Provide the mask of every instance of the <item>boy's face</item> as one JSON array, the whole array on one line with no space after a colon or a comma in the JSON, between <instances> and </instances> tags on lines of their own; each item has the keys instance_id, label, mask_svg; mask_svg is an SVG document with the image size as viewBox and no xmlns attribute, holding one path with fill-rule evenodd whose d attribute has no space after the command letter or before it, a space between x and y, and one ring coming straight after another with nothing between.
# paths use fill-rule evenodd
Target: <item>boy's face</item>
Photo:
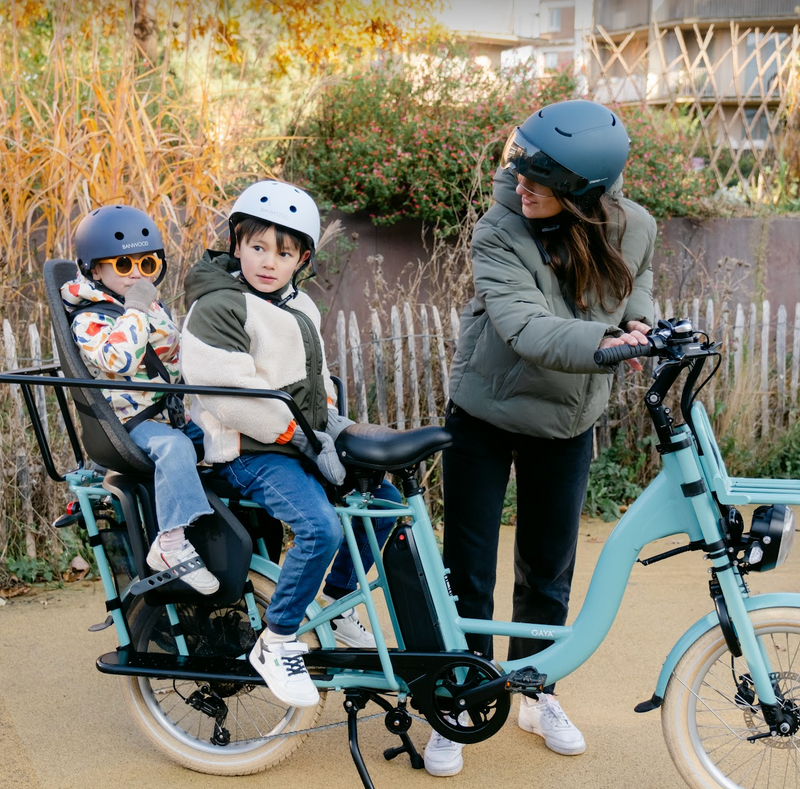
<instances>
[{"instance_id":1,"label":"boy's face","mask_svg":"<svg viewBox=\"0 0 800 789\"><path fill-rule=\"evenodd\" d=\"M241 263L242 274L249 285L259 292L272 293L279 291L290 282L293 274L311 254L307 251L301 256L298 248L290 240L284 249L279 249L274 225L265 230L258 232L246 240L237 242L234 253Z\"/></svg>"},{"instance_id":2,"label":"boy's face","mask_svg":"<svg viewBox=\"0 0 800 789\"><path fill-rule=\"evenodd\" d=\"M123 297L129 288L138 280L144 278L152 281L158 274L160 270L160 265L152 277L143 277L137 262L146 257L153 257L152 252L127 255L134 264L130 273L125 276L118 274L111 261L100 260L96 262L91 272L93 279L102 283L108 290L117 295Z\"/></svg>"}]
</instances>

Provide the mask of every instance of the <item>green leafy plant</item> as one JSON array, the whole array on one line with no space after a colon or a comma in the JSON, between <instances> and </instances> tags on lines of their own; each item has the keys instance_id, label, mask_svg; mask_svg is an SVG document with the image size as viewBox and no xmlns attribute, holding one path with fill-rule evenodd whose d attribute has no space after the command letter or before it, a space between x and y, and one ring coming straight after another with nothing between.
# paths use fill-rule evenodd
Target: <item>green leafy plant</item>
<instances>
[{"instance_id":1,"label":"green leafy plant","mask_svg":"<svg viewBox=\"0 0 800 789\"><path fill-rule=\"evenodd\" d=\"M492 179L507 132L539 106L576 96L576 82L567 72L554 72L545 78L532 76L528 63L506 70L487 71L455 50L413 63L394 64L383 69L359 72L326 88L309 120L300 127L285 164L290 178L303 182L324 202L345 212L368 211L375 224L391 224L405 217L415 217L437 228L445 236L455 232L461 219L471 212L481 214L491 203ZM654 132L653 123L641 108L616 108L623 117L632 142L624 186L626 195L648 207L655 216L700 214L703 198L713 195L714 181L708 171L694 171L688 158L687 125L672 121L657 124L662 131Z\"/></svg>"},{"instance_id":2,"label":"green leafy plant","mask_svg":"<svg viewBox=\"0 0 800 789\"><path fill-rule=\"evenodd\" d=\"M617 520L621 516L620 505L627 505L637 498L643 491L639 478L647 456L646 450L654 442L650 436L640 439L633 450L626 446L625 435L619 432L610 446L600 451L591 465L586 499L583 512L593 517L599 517L606 521Z\"/></svg>"},{"instance_id":3,"label":"green leafy plant","mask_svg":"<svg viewBox=\"0 0 800 789\"><path fill-rule=\"evenodd\" d=\"M656 124L658 131L654 129L653 123L641 107L626 107L619 110L631 140L630 152L624 171L624 192L627 197L647 207L655 217L697 215L703 212L702 200L712 196L716 188L716 182L710 169L694 170L688 154L690 147L688 122L671 120L661 116Z\"/></svg>"},{"instance_id":4,"label":"green leafy plant","mask_svg":"<svg viewBox=\"0 0 800 789\"><path fill-rule=\"evenodd\" d=\"M455 230L461 216L472 210L482 214L491 201L491 178L508 131L535 107L574 96L575 82L565 71L540 80L529 77L527 65L504 71L489 71L457 51L449 50L414 63L395 63L383 69L360 72L331 86L324 92L313 117L301 128L286 165L291 177L305 183L329 204L346 212L368 211L376 224L391 224L405 217L414 217L436 226L446 235Z\"/></svg>"}]
</instances>

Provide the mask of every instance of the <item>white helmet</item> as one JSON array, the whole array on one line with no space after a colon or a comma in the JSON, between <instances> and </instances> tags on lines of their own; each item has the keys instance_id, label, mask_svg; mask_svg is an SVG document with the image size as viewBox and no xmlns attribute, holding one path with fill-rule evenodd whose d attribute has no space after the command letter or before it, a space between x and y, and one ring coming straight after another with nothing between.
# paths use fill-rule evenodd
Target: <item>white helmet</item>
<instances>
[{"instance_id":1,"label":"white helmet","mask_svg":"<svg viewBox=\"0 0 800 789\"><path fill-rule=\"evenodd\" d=\"M235 244L235 226L245 216L252 217L281 226L305 235L310 243L311 257L313 258L320 236L320 218L319 211L313 199L306 192L291 184L274 180L259 181L245 189L234 204L229 217L232 249Z\"/></svg>"}]
</instances>

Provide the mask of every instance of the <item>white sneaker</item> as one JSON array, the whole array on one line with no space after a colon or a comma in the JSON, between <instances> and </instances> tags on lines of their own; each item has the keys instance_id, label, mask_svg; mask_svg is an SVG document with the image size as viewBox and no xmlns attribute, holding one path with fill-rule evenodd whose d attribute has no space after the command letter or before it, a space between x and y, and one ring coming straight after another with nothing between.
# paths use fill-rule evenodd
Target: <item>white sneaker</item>
<instances>
[{"instance_id":1,"label":"white sneaker","mask_svg":"<svg viewBox=\"0 0 800 789\"><path fill-rule=\"evenodd\" d=\"M374 637L361 623L355 608L351 608L335 618L330 623L336 640L347 646L364 649L373 649L377 647ZM319 598L330 605L335 599L323 593Z\"/></svg>"},{"instance_id":2,"label":"white sneaker","mask_svg":"<svg viewBox=\"0 0 800 789\"><path fill-rule=\"evenodd\" d=\"M582 734L569 719L564 712L559 702L551 694L540 694L538 701L522 695L521 700L518 721L519 727L544 738L546 747L555 752L564 755L575 755L582 754L585 750L585 741Z\"/></svg>"},{"instance_id":3,"label":"white sneaker","mask_svg":"<svg viewBox=\"0 0 800 789\"><path fill-rule=\"evenodd\" d=\"M147 555L146 562L149 567L157 572L161 572L183 562L199 559L198 554L189 541L183 541L177 549L168 551L161 548L158 536L152 544ZM216 592L220 586L219 580L205 567L199 567L198 569L179 578L196 591L204 595L210 595Z\"/></svg>"},{"instance_id":4,"label":"white sneaker","mask_svg":"<svg viewBox=\"0 0 800 789\"><path fill-rule=\"evenodd\" d=\"M298 641L267 644L261 636L248 656L249 662L266 682L271 692L281 701L291 706L302 707L313 706L319 702L319 694L305 666L302 655L308 651L308 645Z\"/></svg>"},{"instance_id":5,"label":"white sneaker","mask_svg":"<svg viewBox=\"0 0 800 789\"><path fill-rule=\"evenodd\" d=\"M462 754L463 744L452 741L448 739L435 730L432 730L430 738L424 750L424 767L430 775L438 777L446 777L458 774L463 769L463 759Z\"/></svg>"}]
</instances>

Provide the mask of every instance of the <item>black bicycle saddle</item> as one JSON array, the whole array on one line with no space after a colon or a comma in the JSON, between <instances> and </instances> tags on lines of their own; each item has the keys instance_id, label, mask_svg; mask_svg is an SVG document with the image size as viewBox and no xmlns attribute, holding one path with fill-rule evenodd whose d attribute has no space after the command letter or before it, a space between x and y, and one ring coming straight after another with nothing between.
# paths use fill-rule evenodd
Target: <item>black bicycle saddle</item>
<instances>
[{"instance_id":1,"label":"black bicycle saddle","mask_svg":"<svg viewBox=\"0 0 800 789\"><path fill-rule=\"evenodd\" d=\"M403 431L366 423L358 423L348 427L337 437L336 446L340 460L347 465L362 468L389 471L396 471L413 466L435 453L452 445L452 436L445 428L437 426L427 426Z\"/></svg>"}]
</instances>

